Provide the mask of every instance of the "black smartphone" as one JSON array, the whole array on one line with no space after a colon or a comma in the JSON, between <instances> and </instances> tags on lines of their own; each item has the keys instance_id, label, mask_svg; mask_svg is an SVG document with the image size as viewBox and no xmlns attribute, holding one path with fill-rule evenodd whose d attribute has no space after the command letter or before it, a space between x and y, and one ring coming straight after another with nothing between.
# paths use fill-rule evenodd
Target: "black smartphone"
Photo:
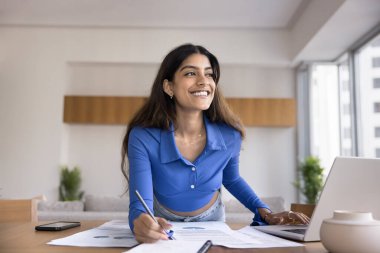
<instances>
[{"instance_id":1,"label":"black smartphone","mask_svg":"<svg viewBox=\"0 0 380 253\"><path fill-rule=\"evenodd\" d=\"M39 231L58 231L65 230L71 228L80 226L80 222L74 222L58 221L60 222L56 222L45 224L35 226L35 229Z\"/></svg>"}]
</instances>

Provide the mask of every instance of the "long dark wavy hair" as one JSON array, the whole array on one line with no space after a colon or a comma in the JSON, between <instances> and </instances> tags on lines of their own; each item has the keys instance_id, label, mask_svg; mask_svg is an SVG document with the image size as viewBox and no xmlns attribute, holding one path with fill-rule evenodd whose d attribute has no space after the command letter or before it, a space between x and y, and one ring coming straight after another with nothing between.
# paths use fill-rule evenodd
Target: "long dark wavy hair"
<instances>
[{"instance_id":1,"label":"long dark wavy hair","mask_svg":"<svg viewBox=\"0 0 380 253\"><path fill-rule=\"evenodd\" d=\"M170 122L176 122L175 99L171 99L163 90L163 84L164 80L173 81L174 75L184 60L193 54L202 54L208 58L213 71L213 78L217 86L220 76L220 67L217 58L202 46L190 44L184 44L174 49L166 56L161 64L158 72L153 84L149 98L142 107L133 117L129 123L127 129L122 145L122 159L121 166L122 172L129 183L129 172L126 160L128 152L128 143L130 131L136 126L158 128L168 130L170 129ZM225 99L221 93L220 89L216 88L213 100L209 108L203 112L211 122L220 123L225 123L238 131L243 139L245 136L245 132L242 124L240 120L230 109Z\"/></svg>"}]
</instances>

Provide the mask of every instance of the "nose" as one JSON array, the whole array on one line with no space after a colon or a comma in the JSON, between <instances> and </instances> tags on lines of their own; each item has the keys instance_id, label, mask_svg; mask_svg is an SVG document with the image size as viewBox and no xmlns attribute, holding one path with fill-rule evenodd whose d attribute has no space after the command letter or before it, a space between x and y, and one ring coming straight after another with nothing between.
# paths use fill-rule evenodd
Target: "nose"
<instances>
[{"instance_id":1,"label":"nose","mask_svg":"<svg viewBox=\"0 0 380 253\"><path fill-rule=\"evenodd\" d=\"M199 85L203 85L201 86L208 84L208 80L207 76L203 73L204 74L198 75L198 77L197 84Z\"/></svg>"}]
</instances>

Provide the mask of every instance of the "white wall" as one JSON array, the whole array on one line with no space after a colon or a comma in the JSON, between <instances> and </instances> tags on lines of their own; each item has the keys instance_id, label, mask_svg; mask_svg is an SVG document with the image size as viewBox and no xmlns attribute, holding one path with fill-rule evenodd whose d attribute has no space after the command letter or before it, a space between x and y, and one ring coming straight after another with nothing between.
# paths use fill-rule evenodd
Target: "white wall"
<instances>
[{"instance_id":1,"label":"white wall","mask_svg":"<svg viewBox=\"0 0 380 253\"><path fill-rule=\"evenodd\" d=\"M44 194L51 200L56 199L59 180L59 165L64 164L71 166L77 165L81 167L83 179L83 190L92 194L113 195L122 194L125 184L120 171L120 146L126 126L84 125L63 124L63 98L65 94L88 95L147 95L159 63L167 52L177 45L187 42L204 45L218 57L222 66L221 86L227 97L295 97L295 84L293 70L289 68L289 39L287 33L277 30L270 31L237 29L233 30L161 29L115 29L32 27L2 26L0 30L0 97L0 192L3 198L21 198ZM291 183L294 179L295 171L295 128L248 128L241 157L241 173L260 196L283 196L288 203L295 200L295 190Z\"/></svg>"}]
</instances>

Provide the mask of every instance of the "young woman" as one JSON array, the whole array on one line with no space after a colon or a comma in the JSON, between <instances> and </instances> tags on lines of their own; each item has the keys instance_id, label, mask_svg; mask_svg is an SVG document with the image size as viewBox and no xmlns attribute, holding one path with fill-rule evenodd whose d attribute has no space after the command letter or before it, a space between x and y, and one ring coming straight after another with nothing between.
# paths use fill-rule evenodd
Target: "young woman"
<instances>
[{"instance_id":1,"label":"young woman","mask_svg":"<svg viewBox=\"0 0 380 253\"><path fill-rule=\"evenodd\" d=\"M220 191L222 185L243 204L254 213L254 223L281 224L293 222L308 223L308 217L300 213L288 212L273 214L267 205L263 203L247 183L239 174L239 159L241 143L245 133L241 122L230 110L217 85L220 77L220 70L217 58L203 47L190 44L185 44L174 49L163 60L153 85L150 96L145 104L130 121L123 143L122 162L123 172L129 183L130 203L129 224L139 242L151 242L168 238L163 230L171 227L167 220L178 221L224 221L225 217ZM159 225L149 216L135 194L135 190L139 191L147 204L157 217Z\"/></svg>"}]
</instances>

